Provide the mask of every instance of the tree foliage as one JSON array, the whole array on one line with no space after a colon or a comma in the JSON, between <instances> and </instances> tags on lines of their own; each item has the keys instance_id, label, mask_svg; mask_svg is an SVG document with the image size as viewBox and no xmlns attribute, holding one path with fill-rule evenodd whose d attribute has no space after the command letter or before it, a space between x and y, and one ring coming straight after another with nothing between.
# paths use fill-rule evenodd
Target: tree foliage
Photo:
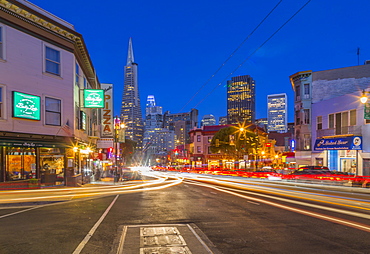
<instances>
[{"instance_id":1,"label":"tree foliage","mask_svg":"<svg viewBox=\"0 0 370 254\"><path fill-rule=\"evenodd\" d=\"M258 136L253 132L247 129L242 131L235 127L231 126L224 128L220 129L213 137L210 145L210 149L211 153L216 153L220 152L224 154L235 156L240 156L251 153L256 151L252 149L257 149L258 145Z\"/></svg>"}]
</instances>

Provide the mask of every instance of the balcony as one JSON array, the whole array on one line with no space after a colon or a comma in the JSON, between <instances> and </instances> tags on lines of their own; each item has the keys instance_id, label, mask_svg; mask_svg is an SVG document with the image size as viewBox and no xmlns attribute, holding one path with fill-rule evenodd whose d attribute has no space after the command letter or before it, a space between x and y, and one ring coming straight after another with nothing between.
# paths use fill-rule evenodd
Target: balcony
<instances>
[{"instance_id":1,"label":"balcony","mask_svg":"<svg viewBox=\"0 0 370 254\"><path fill-rule=\"evenodd\" d=\"M336 128L324 129L318 130L316 131L317 137L329 136L342 135L350 134L357 135L362 135L362 126L344 126L346 127Z\"/></svg>"}]
</instances>

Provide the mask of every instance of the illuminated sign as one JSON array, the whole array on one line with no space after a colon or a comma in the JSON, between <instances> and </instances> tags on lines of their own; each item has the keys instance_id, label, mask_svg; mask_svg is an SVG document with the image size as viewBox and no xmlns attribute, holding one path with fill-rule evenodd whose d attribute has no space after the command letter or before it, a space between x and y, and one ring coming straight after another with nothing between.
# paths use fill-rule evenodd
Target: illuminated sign
<instances>
[{"instance_id":1,"label":"illuminated sign","mask_svg":"<svg viewBox=\"0 0 370 254\"><path fill-rule=\"evenodd\" d=\"M104 108L104 90L96 89L84 89L84 107L87 108Z\"/></svg>"},{"instance_id":2,"label":"illuminated sign","mask_svg":"<svg viewBox=\"0 0 370 254\"><path fill-rule=\"evenodd\" d=\"M322 139L316 139L314 150L318 151L327 150L362 150L362 137L360 136L351 136L349 137L333 138L329 139L325 139L321 138Z\"/></svg>"},{"instance_id":3,"label":"illuminated sign","mask_svg":"<svg viewBox=\"0 0 370 254\"><path fill-rule=\"evenodd\" d=\"M102 116L102 131L101 136L104 138L113 137L113 127L114 129L113 120L113 84L109 84L103 83L102 82L101 87L105 92L105 100L104 107L102 111L103 115Z\"/></svg>"},{"instance_id":4,"label":"illuminated sign","mask_svg":"<svg viewBox=\"0 0 370 254\"><path fill-rule=\"evenodd\" d=\"M41 100L39 96L32 95L13 91L13 117L29 119L34 120L40 120L40 110Z\"/></svg>"},{"instance_id":5,"label":"illuminated sign","mask_svg":"<svg viewBox=\"0 0 370 254\"><path fill-rule=\"evenodd\" d=\"M86 130L86 113L82 111L80 111L80 129L85 130Z\"/></svg>"}]
</instances>

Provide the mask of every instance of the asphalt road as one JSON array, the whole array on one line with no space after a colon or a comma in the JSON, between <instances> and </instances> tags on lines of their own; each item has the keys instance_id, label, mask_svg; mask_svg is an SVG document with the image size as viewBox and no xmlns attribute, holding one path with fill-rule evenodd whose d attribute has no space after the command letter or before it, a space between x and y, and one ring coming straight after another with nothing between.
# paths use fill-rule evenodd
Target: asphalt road
<instances>
[{"instance_id":1,"label":"asphalt road","mask_svg":"<svg viewBox=\"0 0 370 254\"><path fill-rule=\"evenodd\" d=\"M60 198L37 204L27 202L25 206L20 203L0 206L0 253L151 253L181 253L178 248L182 248L183 253L223 253L227 254L250 253L370 253L370 205L369 194L344 193L303 188L270 186L235 183L233 179L215 183L190 179L163 189L158 187L165 187L164 183L173 181L169 179L152 189L146 187L132 191L121 190L115 193L62 200ZM176 231L168 234L165 241L161 232L158 237L149 236L153 230ZM168 244L163 243L175 235L179 237ZM155 238L158 243L147 243Z\"/></svg>"}]
</instances>

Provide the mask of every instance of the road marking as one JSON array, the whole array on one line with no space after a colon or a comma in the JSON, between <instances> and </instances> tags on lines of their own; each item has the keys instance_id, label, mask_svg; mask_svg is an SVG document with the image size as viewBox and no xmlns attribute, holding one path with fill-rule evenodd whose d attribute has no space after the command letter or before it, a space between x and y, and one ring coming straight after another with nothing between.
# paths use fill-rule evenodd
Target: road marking
<instances>
[{"instance_id":1,"label":"road marking","mask_svg":"<svg viewBox=\"0 0 370 254\"><path fill-rule=\"evenodd\" d=\"M117 195L110 205L103 214L100 218L91 229L80 244L77 247L73 253L74 254L79 254L82 250L93 235L94 234L96 230L107 215L113 206L117 199L118 199L119 195Z\"/></svg>"},{"instance_id":2,"label":"road marking","mask_svg":"<svg viewBox=\"0 0 370 254\"><path fill-rule=\"evenodd\" d=\"M240 197L244 199L248 199L283 209L295 212L313 217L321 219L340 224L354 228L368 232L370 232L370 226L363 224L350 221L330 216L301 209L288 206L261 199L247 196L237 193L237 191L233 190L232 191L228 190L218 187L208 185L208 187L214 189L236 196ZM362 214L358 213L345 211L337 209L332 209L326 208L326 210L329 210L343 213L365 218L369 219L369 215ZM287 202L300 203L304 205L318 208L325 209L325 207L309 204L305 204L302 202L293 201L275 197L276 199L283 200ZM207 186L203 184L204 185L193 183L188 183L191 184L205 186ZM265 196L269 198L274 198L274 197L269 197L266 195L260 194L260 196ZM255 193L249 193L253 195ZM242 191L245 192L249 191Z\"/></svg>"},{"instance_id":3,"label":"road marking","mask_svg":"<svg viewBox=\"0 0 370 254\"><path fill-rule=\"evenodd\" d=\"M38 206L36 207L32 207L28 209L23 210L8 214L7 214L0 216L0 219L10 216L25 212L35 209L40 208L45 206Z\"/></svg>"},{"instance_id":4,"label":"road marking","mask_svg":"<svg viewBox=\"0 0 370 254\"><path fill-rule=\"evenodd\" d=\"M249 203L256 205L260 205L260 203L253 202L251 201L246 201Z\"/></svg>"}]
</instances>

